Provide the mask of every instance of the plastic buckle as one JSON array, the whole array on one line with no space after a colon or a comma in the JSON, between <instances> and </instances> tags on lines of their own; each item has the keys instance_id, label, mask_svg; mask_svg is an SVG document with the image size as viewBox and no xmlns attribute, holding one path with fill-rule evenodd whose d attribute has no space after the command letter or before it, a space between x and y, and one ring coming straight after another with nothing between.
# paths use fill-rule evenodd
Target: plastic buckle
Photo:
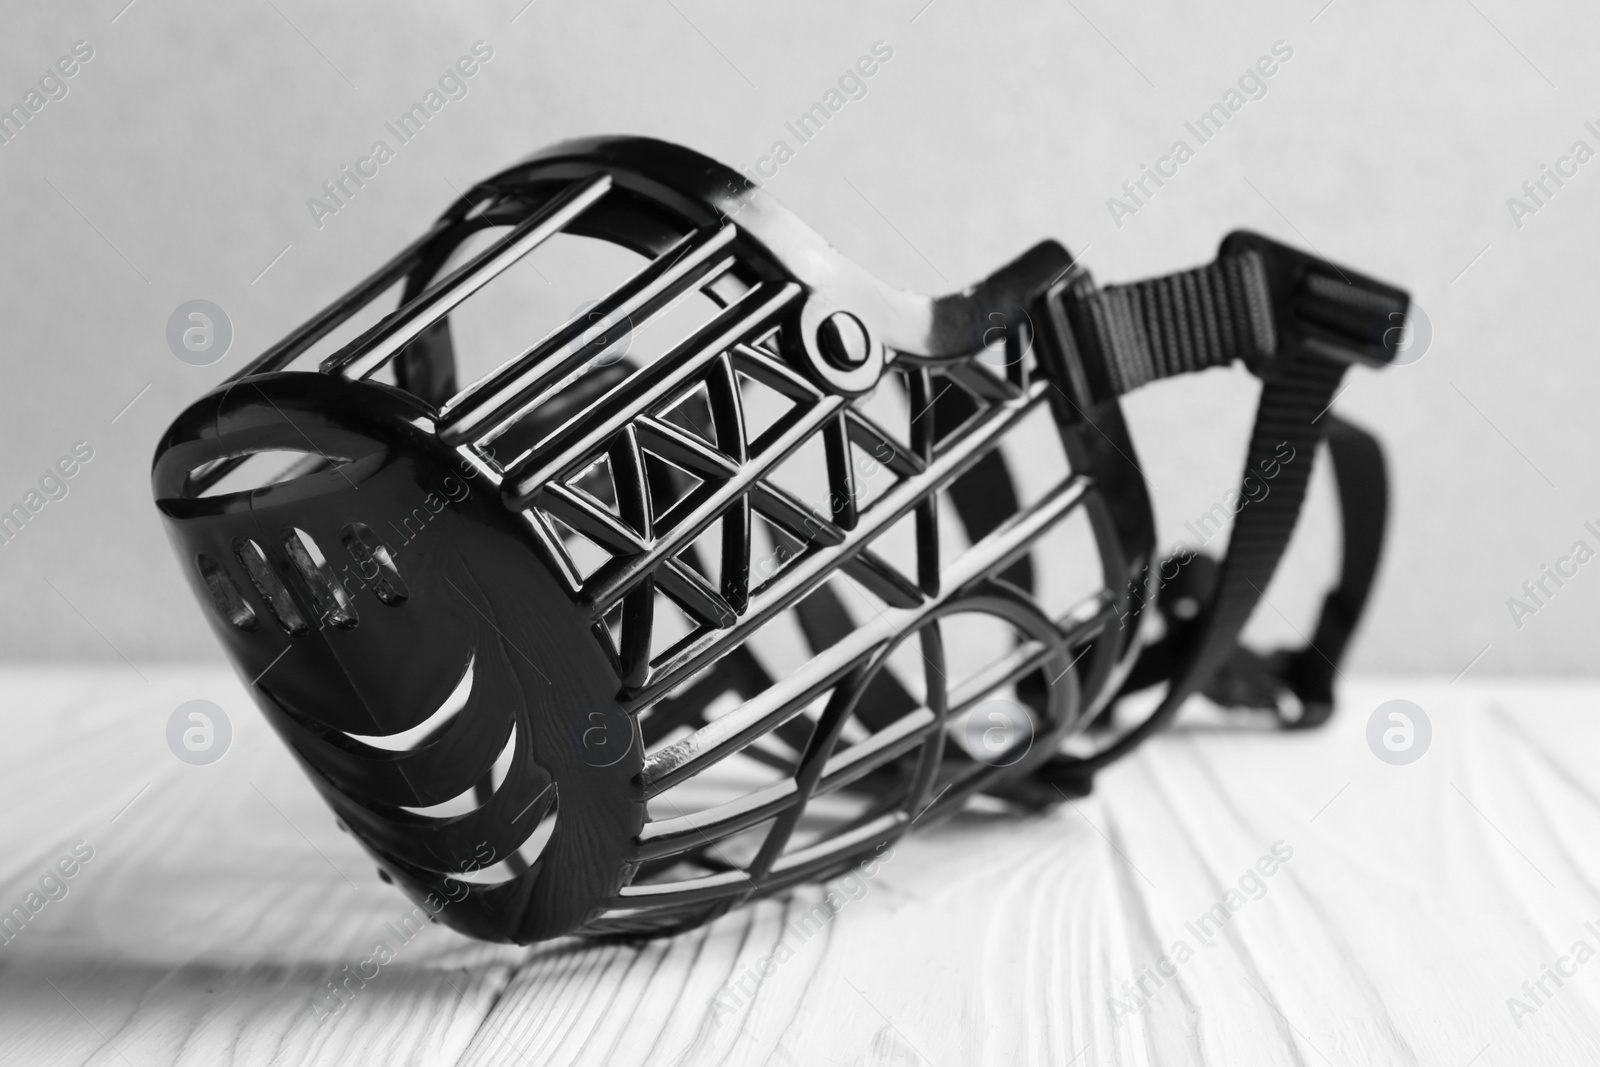
<instances>
[{"instance_id":1,"label":"plastic buckle","mask_svg":"<svg viewBox=\"0 0 1600 1067\"><path fill-rule=\"evenodd\" d=\"M1264 378L1280 368L1285 360L1308 354L1344 363L1383 367L1393 363L1405 338L1404 327L1410 300L1407 292L1252 232L1238 230L1224 238L1218 257L1255 252L1261 257L1265 268L1278 342L1273 354L1250 363L1251 371Z\"/></svg>"}]
</instances>

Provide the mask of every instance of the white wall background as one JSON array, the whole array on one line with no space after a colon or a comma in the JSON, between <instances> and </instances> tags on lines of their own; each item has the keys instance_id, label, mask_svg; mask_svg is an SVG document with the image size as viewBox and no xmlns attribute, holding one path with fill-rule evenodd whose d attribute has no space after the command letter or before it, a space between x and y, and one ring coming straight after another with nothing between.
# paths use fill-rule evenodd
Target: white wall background
<instances>
[{"instance_id":1,"label":"white wall background","mask_svg":"<svg viewBox=\"0 0 1600 1067\"><path fill-rule=\"evenodd\" d=\"M1457 673L1485 648L1474 672L1590 673L1600 629L1600 561L1589 564L1518 630L1505 604L1521 585L1600 523L1593 293L1600 236L1600 161L1592 161L1518 228L1505 201L1581 138L1599 152L1600 14L1592 4L1492 0L1383 4L1374 1L1000 3L955 0L762 5L675 0L648 3L488 0L443 5L255 0L224 6L187 0L8 6L0 39L0 104L17 103L56 58L86 39L95 56L0 154L0 503L11 504L80 439L95 457L0 556L0 647L6 657L207 658L219 655L182 583L148 494L148 467L157 437L175 413L416 235L462 188L549 141L597 133L642 133L678 141L737 165L753 162L877 40L895 56L768 187L846 253L891 282L935 291L967 284L1046 235L1062 239L1104 281L1148 276L1208 261L1228 229L1255 228L1408 287L1434 324L1432 348L1409 368L1354 372L1340 410L1382 432L1393 464L1394 528L1379 590L1355 653L1355 669ZM1131 405L1168 545L1235 481L1255 396L1248 376L1217 373L1155 386ZM463 99L449 104L348 207L317 230L304 203L479 39L496 50ZM1280 39L1294 57L1147 205L1117 228L1105 201L1186 133L1184 129ZM206 369L179 363L163 340L168 313L194 297L221 304L237 331L230 355ZM1270 598L1298 627L1321 591L1309 575L1333 557L1326 482L1312 503L1324 532L1301 540ZM1263 626L1293 635L1268 609Z\"/></svg>"}]
</instances>

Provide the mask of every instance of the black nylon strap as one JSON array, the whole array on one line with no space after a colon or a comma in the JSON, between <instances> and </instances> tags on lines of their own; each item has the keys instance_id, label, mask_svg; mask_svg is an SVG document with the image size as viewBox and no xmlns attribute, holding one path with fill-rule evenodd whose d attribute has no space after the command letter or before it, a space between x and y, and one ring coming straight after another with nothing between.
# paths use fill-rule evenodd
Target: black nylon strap
<instances>
[{"instance_id":1,"label":"black nylon strap","mask_svg":"<svg viewBox=\"0 0 1600 1067\"><path fill-rule=\"evenodd\" d=\"M1312 638L1302 647L1261 654L1240 645L1228 661L1201 686L1201 692L1220 706L1258 708L1275 712L1284 728L1299 729L1320 725L1332 714L1332 684L1355 626L1363 611L1378 565L1387 516L1387 476L1381 448L1372 434L1330 413L1322 418L1338 490L1342 547L1340 569L1335 587L1326 595ZM1158 604L1167 628L1164 637L1144 648L1118 694L1118 699L1171 679L1198 637L1200 616L1184 618L1175 607L1185 599L1205 603L1214 595L1220 563L1215 558L1199 552L1182 565L1163 586ZM1284 717L1281 695L1291 693L1301 706L1298 718Z\"/></svg>"},{"instance_id":2,"label":"black nylon strap","mask_svg":"<svg viewBox=\"0 0 1600 1067\"><path fill-rule=\"evenodd\" d=\"M1383 453L1375 436L1331 413L1325 417L1327 440L1337 479L1343 535L1340 581L1325 599L1317 625L1307 647L1292 654L1284 665L1283 679L1304 706L1301 718L1289 725L1299 728L1317 725L1332 713L1333 679L1368 598L1380 560L1387 518L1388 482Z\"/></svg>"},{"instance_id":3,"label":"black nylon strap","mask_svg":"<svg viewBox=\"0 0 1600 1067\"><path fill-rule=\"evenodd\" d=\"M1115 760L1170 723L1183 702L1232 657L1242 629L1270 581L1296 523L1302 505L1316 447L1323 431L1315 420L1331 402L1346 367L1311 356L1295 363L1291 373L1264 383L1246 460L1246 475L1272 459L1282 442L1307 456L1307 462L1283 464L1271 494L1237 515L1211 601L1202 612L1198 637L1176 669L1163 700L1149 718L1100 753L1082 760L1057 757L1054 770L1086 775Z\"/></svg>"},{"instance_id":4,"label":"black nylon strap","mask_svg":"<svg viewBox=\"0 0 1600 1067\"><path fill-rule=\"evenodd\" d=\"M1249 250L1202 267L1146 281L1106 287L1068 303L1067 310L1077 344L1087 363L1105 366L1108 388L1120 396L1153 380L1227 364L1238 358L1252 362L1270 355L1277 347L1266 268L1261 253Z\"/></svg>"},{"instance_id":5,"label":"black nylon strap","mask_svg":"<svg viewBox=\"0 0 1600 1067\"><path fill-rule=\"evenodd\" d=\"M1238 636L1271 579L1297 521L1318 442L1331 429L1343 454L1370 469L1374 453L1345 431L1348 424L1323 421L1348 364L1359 361L1382 365L1393 358L1394 318L1403 318L1410 300L1401 291L1250 233L1229 236L1213 267L1099 292L1071 290L1064 297L1085 384L1102 398L1172 374L1243 360L1264 380L1242 478L1263 470L1283 443L1306 455L1305 462L1283 464L1271 494L1239 512L1211 594L1194 625L1165 651L1158 669L1170 682L1159 706L1146 720L1091 757L1056 756L1039 771L1043 779L1070 796L1088 793L1094 771L1117 759L1170 723L1184 701L1223 671L1238 654ZM1347 567L1348 587L1335 590L1318 631L1342 652L1370 583L1382 530L1381 517L1374 528L1357 529ZM1324 718L1331 703L1331 670L1322 678L1308 648L1294 663L1306 692L1324 698L1312 715ZM1341 502L1347 513L1360 509L1357 471L1341 479Z\"/></svg>"}]
</instances>

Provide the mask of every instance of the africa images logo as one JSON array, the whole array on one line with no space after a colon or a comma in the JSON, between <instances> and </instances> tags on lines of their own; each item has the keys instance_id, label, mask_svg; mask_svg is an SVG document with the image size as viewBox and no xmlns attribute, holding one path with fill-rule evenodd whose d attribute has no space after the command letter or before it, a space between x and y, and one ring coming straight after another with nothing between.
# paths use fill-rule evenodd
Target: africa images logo
<instances>
[{"instance_id":1,"label":"africa images logo","mask_svg":"<svg viewBox=\"0 0 1600 1067\"><path fill-rule=\"evenodd\" d=\"M1196 146L1203 146L1218 136L1228 122L1250 102L1264 98L1269 92L1268 82L1294 55L1294 49L1287 41L1279 39L1270 46L1271 55L1263 55L1239 76L1236 87L1229 87L1218 102L1212 104L1192 122L1186 121L1183 128L1195 139ZM1139 176L1124 182L1121 188L1125 198L1111 196L1105 202L1116 229L1121 229L1125 219L1138 213L1168 181L1179 176L1181 166L1195 157L1198 147L1191 147L1187 140L1179 137L1166 154L1158 158L1153 166L1141 164Z\"/></svg>"},{"instance_id":2,"label":"africa images logo","mask_svg":"<svg viewBox=\"0 0 1600 1067\"><path fill-rule=\"evenodd\" d=\"M337 175L321 185L325 198L311 197L305 202L312 220L319 231L325 226L324 219L341 211L369 181L377 177L381 167L396 158L398 149L417 137L431 118L443 110L448 102L464 99L470 91L469 81L494 57L494 48L480 39L471 46L470 55L462 56L438 78L437 87L429 86L419 102L414 103L392 122L383 125L396 142L394 148L383 138L376 139L367 154L357 159L353 168L348 164L342 165Z\"/></svg>"},{"instance_id":3,"label":"africa images logo","mask_svg":"<svg viewBox=\"0 0 1600 1067\"><path fill-rule=\"evenodd\" d=\"M9 106L0 105L0 147L7 145L22 132L26 125L42 112L49 103L66 99L70 89L67 80L73 78L95 55L95 50L87 40L79 40L70 47L70 54L59 57L38 80L36 88L31 87L24 93L20 102Z\"/></svg>"},{"instance_id":4,"label":"africa images logo","mask_svg":"<svg viewBox=\"0 0 1600 1067\"><path fill-rule=\"evenodd\" d=\"M1506 605L1511 618L1518 630L1523 628L1525 618L1535 615L1550 602L1568 581L1578 576L1581 567L1596 555L1595 549L1586 541L1580 538L1574 542L1567 554L1556 558L1552 564L1543 564L1537 576L1524 582L1521 590L1523 597L1514 596L1507 598ZM1593 522L1585 522L1584 529L1600 540L1600 528Z\"/></svg>"},{"instance_id":5,"label":"africa images logo","mask_svg":"<svg viewBox=\"0 0 1600 1067\"><path fill-rule=\"evenodd\" d=\"M35 887L30 887L20 902L12 904L8 910L0 913L0 944L10 944L48 904L64 899L70 891L69 881L80 873L82 866L94 858L95 849L85 841L80 840L71 845L70 854L61 856L52 866L47 868Z\"/></svg>"}]
</instances>

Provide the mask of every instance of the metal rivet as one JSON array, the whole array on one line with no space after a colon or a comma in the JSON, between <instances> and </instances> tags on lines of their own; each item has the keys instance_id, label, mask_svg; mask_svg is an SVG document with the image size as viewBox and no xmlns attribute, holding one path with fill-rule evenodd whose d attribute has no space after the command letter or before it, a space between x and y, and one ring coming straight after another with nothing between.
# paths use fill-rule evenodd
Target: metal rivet
<instances>
[{"instance_id":1,"label":"metal rivet","mask_svg":"<svg viewBox=\"0 0 1600 1067\"><path fill-rule=\"evenodd\" d=\"M870 355L870 342L865 328L856 317L847 312L839 311L832 314L818 326L817 340L820 350L828 361L841 369L851 370L864 365Z\"/></svg>"}]
</instances>

